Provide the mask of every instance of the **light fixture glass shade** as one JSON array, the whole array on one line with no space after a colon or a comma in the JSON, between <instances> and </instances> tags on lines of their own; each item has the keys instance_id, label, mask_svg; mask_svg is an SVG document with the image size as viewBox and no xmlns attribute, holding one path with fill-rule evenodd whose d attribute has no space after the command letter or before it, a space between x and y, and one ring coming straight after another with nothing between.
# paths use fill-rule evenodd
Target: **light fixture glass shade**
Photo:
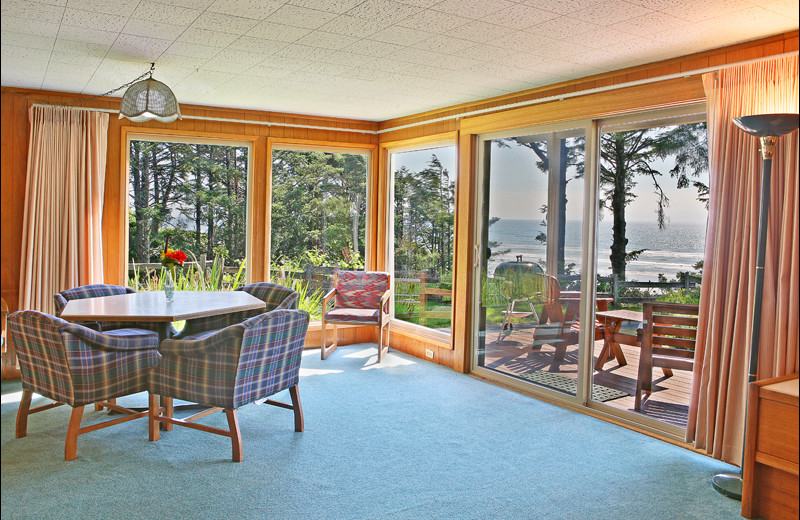
<instances>
[{"instance_id":1,"label":"light fixture glass shade","mask_svg":"<svg viewBox=\"0 0 800 520\"><path fill-rule=\"evenodd\" d=\"M747 133L758 137L781 136L791 132L798 128L798 114L783 113L781 114L764 114L738 117L733 119L734 124Z\"/></svg>"},{"instance_id":2,"label":"light fixture glass shade","mask_svg":"<svg viewBox=\"0 0 800 520\"><path fill-rule=\"evenodd\" d=\"M124 94L121 102L119 118L126 117L135 122L142 122L150 120L155 120L165 123L173 122L181 117L179 106L174 94L167 85L152 78L148 78L131 85Z\"/></svg>"}]
</instances>

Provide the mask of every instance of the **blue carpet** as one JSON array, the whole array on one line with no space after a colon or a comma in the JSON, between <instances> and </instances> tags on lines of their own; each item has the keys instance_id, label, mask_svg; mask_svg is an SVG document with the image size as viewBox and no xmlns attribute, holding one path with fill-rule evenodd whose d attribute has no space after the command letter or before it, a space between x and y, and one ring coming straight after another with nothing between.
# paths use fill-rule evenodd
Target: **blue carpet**
<instances>
[{"instance_id":1,"label":"blue carpet","mask_svg":"<svg viewBox=\"0 0 800 520\"><path fill-rule=\"evenodd\" d=\"M245 462L232 464L228 439L184 428L162 433L159 442L148 442L146 419L79 436L77 460L63 462L63 446L70 410L64 406L31 416L26 439L14 439L19 383L3 382L2 421L2 519L136 519L140 518L349 519L708 519L740 518L740 503L717 494L710 485L711 476L734 467L585 415L555 406L394 351L379 365L375 364L377 351L372 344L341 348L322 362L317 349L305 352L299 388L305 414L306 432L294 433L292 411L266 406L248 405L239 410ZM105 414L87 407L83 423L102 420ZM146 393L121 399L123 405L145 404ZM206 424L226 426L223 414L204 418ZM289 401L288 393L277 397Z\"/></svg>"}]
</instances>

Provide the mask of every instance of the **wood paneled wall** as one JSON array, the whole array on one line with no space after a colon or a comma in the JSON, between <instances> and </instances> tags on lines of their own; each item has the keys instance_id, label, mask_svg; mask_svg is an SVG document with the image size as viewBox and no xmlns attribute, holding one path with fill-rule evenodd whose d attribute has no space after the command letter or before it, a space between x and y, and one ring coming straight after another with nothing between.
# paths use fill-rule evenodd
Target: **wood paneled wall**
<instances>
[{"instance_id":1,"label":"wood paneled wall","mask_svg":"<svg viewBox=\"0 0 800 520\"><path fill-rule=\"evenodd\" d=\"M124 282L125 246L119 238L127 225L124 135L130 131L201 135L225 139L244 138L254 143L252 205L252 250L265 252L253 267L255 281L264 277L269 199L267 139L301 140L333 145L347 143L375 147L382 143L423 139L438 134L459 135L454 288L454 318L451 345L446 345L401 331L392 334L392 347L424 358L425 347L434 350L434 361L465 373L469 366L471 280L475 189L473 160L475 137L478 133L560 121L583 119L627 111L688 102L704 98L700 78L690 74L695 70L791 52L798 50L798 31L768 38L517 93L378 123L256 111L182 105L184 115L246 120L254 123L237 123L186 119L172 123L134 123L111 116L105 200L104 239L106 245L105 264L106 280L110 283ZM23 212L29 131L27 110L31 104L40 101L114 109L119 107L119 99L105 98L86 101L86 96L64 93L4 88L2 94L2 221L0 237L2 244L2 295L12 311L17 309ZM482 109L682 72L688 75L684 78L476 116L468 116L428 123L424 122L447 116L456 116ZM377 244L385 244L386 168L384 159L372 182L374 208L369 217L372 224L370 243L375 268L384 268L385 254ZM417 126L375 135L342 131L266 126L265 122L310 125L371 131L421 123ZM3 356L3 374L13 361ZM364 341L364 335L347 332L355 340ZM377 153L372 163L379 164Z\"/></svg>"}]
</instances>

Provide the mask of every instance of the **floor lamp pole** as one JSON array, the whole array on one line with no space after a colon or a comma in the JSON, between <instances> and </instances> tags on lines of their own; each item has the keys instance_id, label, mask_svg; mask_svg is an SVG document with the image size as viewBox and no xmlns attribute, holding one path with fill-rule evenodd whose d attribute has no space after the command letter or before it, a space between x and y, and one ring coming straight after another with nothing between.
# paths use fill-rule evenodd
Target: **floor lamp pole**
<instances>
[{"instance_id":1,"label":"floor lamp pole","mask_svg":"<svg viewBox=\"0 0 800 520\"><path fill-rule=\"evenodd\" d=\"M756 261L751 341L746 394L749 397L749 386L757 377L765 262L766 246L770 200L772 159L777 138L798 128L798 114L768 114L736 118L732 121L745 132L760 137L762 160L762 168L760 194L760 204ZM743 435L742 459L740 472L735 474L717 474L712 479L712 485L721 494L741 501L742 493L743 473L745 461L744 455L746 440L746 420ZM745 399L745 418L747 414L747 405L749 398Z\"/></svg>"}]
</instances>

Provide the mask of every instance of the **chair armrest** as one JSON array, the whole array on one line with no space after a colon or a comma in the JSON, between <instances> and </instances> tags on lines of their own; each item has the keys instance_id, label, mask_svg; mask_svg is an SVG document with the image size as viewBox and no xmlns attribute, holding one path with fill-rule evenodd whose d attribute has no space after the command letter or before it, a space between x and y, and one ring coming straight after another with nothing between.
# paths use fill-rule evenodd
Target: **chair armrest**
<instances>
[{"instance_id":1,"label":"chair armrest","mask_svg":"<svg viewBox=\"0 0 800 520\"><path fill-rule=\"evenodd\" d=\"M322 310L324 316L327 307L331 299L335 297L336 292L336 288L335 287L331 289L323 296L322 303Z\"/></svg>"},{"instance_id":2,"label":"chair armrest","mask_svg":"<svg viewBox=\"0 0 800 520\"><path fill-rule=\"evenodd\" d=\"M388 288L382 295L380 300L381 310L382 313L387 313L389 312L388 308L384 309L388 305L391 294L391 292Z\"/></svg>"},{"instance_id":3,"label":"chair armrest","mask_svg":"<svg viewBox=\"0 0 800 520\"><path fill-rule=\"evenodd\" d=\"M60 333L68 333L80 339L101 350L114 351L151 350L158 348L158 337L157 333L153 332L149 334L141 334L126 336L111 335L96 331L78 324L70 323L63 323L58 328Z\"/></svg>"},{"instance_id":4,"label":"chair armrest","mask_svg":"<svg viewBox=\"0 0 800 520\"><path fill-rule=\"evenodd\" d=\"M159 352L164 356L195 356L202 355L208 352L233 347L238 350L241 346L242 338L245 328L242 324L235 324L220 330L216 333L200 340L163 340L159 347Z\"/></svg>"}]
</instances>

